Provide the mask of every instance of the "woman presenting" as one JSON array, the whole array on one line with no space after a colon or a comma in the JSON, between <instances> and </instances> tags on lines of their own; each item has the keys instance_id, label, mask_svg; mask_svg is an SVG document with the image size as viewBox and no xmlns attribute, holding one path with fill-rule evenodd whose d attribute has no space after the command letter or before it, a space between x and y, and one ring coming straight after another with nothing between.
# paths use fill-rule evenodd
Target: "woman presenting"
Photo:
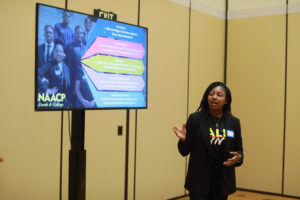
<instances>
[{"instance_id":1,"label":"woman presenting","mask_svg":"<svg viewBox=\"0 0 300 200\"><path fill-rule=\"evenodd\" d=\"M182 156L190 155L188 170L185 183L185 187L189 192L190 200L226 200L229 194L233 193L236 189L235 172L235 167L240 166L243 162L243 151L241 133L240 122L238 118L234 117L231 113L231 93L228 87L221 82L214 82L209 85L204 94L199 107L196 112L191 114L188 119L186 124L183 124L181 128L175 126L171 128L179 139L178 148Z\"/></svg>"}]
</instances>

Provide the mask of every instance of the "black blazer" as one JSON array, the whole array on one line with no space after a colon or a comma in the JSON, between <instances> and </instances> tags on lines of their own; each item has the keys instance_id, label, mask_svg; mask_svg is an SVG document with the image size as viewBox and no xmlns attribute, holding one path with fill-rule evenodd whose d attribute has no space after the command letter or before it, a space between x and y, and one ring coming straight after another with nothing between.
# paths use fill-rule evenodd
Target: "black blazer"
<instances>
[{"instance_id":1,"label":"black blazer","mask_svg":"<svg viewBox=\"0 0 300 200\"><path fill-rule=\"evenodd\" d=\"M45 63L46 65L45 54L46 49L46 45L45 43L38 46L38 67L42 67ZM52 52L50 54L50 58L49 63L53 61L54 60L53 49Z\"/></svg>"},{"instance_id":2,"label":"black blazer","mask_svg":"<svg viewBox=\"0 0 300 200\"><path fill-rule=\"evenodd\" d=\"M216 161L212 152L210 141L209 130L209 121L210 117L208 111L199 111L201 112L196 112L190 115L186 125L187 133L185 142L181 142L179 139L178 146L179 152L184 156L190 154L187 176L186 177L185 188L190 191L198 193L209 194L210 172L212 164L216 164ZM221 164L220 162L221 170L223 170L222 181L222 194L227 195L232 193L236 191L235 171L235 167L241 165L243 161L243 149L242 144L241 131L239 119L235 117L230 114L225 114L224 117L225 130L234 130L234 138L228 137L226 139L226 145L225 150L226 154L224 158L224 161L231 157L230 151L236 151L242 155L242 160L234 165L229 167Z\"/></svg>"}]
</instances>

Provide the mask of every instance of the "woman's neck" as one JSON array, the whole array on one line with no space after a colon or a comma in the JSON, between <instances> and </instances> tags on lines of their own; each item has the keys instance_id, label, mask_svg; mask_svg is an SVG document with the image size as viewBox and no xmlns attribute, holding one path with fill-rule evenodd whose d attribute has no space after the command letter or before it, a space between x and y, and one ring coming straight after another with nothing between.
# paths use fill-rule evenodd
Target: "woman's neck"
<instances>
[{"instance_id":1,"label":"woman's neck","mask_svg":"<svg viewBox=\"0 0 300 200\"><path fill-rule=\"evenodd\" d=\"M223 110L222 109L218 110L213 110L209 109L209 113L213 116L217 118L221 118L223 115Z\"/></svg>"}]
</instances>

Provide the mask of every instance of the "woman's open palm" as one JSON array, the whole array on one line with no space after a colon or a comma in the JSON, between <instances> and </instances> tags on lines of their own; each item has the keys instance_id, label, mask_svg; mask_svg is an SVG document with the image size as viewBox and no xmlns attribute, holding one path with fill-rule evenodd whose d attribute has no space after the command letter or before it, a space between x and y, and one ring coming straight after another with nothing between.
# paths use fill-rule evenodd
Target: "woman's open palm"
<instances>
[{"instance_id":1,"label":"woman's open palm","mask_svg":"<svg viewBox=\"0 0 300 200\"><path fill-rule=\"evenodd\" d=\"M182 141L184 142L186 138L186 124L184 124L183 123L182 128L178 128L177 126L173 126L172 129L177 137Z\"/></svg>"}]
</instances>

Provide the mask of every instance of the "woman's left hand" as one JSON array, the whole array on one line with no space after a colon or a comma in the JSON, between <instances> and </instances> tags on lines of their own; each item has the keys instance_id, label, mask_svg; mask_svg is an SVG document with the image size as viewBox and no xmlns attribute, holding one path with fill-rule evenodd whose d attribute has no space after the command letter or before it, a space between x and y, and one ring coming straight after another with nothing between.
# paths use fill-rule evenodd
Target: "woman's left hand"
<instances>
[{"instance_id":1,"label":"woman's left hand","mask_svg":"<svg viewBox=\"0 0 300 200\"><path fill-rule=\"evenodd\" d=\"M242 157L239 153L235 152L231 152L229 153L233 155L233 157L224 162L223 165L230 166L231 166L240 161Z\"/></svg>"}]
</instances>

